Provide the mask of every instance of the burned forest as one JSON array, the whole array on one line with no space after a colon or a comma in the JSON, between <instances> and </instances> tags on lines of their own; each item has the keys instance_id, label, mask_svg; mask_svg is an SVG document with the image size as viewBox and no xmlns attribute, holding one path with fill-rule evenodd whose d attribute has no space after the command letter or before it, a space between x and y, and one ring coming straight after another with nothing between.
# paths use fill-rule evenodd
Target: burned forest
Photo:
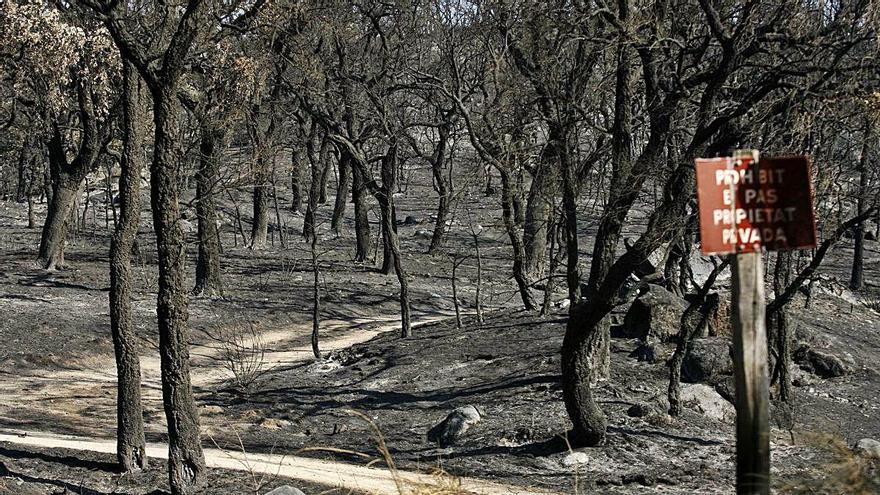
<instances>
[{"instance_id":1,"label":"burned forest","mask_svg":"<svg viewBox=\"0 0 880 495\"><path fill-rule=\"evenodd\" d=\"M126 0L0 0L0 494L500 495L511 494L878 494L880 481L880 3L870 0Z\"/></svg>"}]
</instances>

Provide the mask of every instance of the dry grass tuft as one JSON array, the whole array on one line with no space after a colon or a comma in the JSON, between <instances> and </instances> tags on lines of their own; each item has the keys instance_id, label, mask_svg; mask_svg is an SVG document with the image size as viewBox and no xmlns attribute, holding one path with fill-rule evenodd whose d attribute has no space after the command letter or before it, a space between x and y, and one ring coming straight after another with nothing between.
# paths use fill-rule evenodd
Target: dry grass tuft
<instances>
[{"instance_id":1,"label":"dry grass tuft","mask_svg":"<svg viewBox=\"0 0 880 495\"><path fill-rule=\"evenodd\" d=\"M781 487L781 493L802 494L821 494L874 495L880 493L880 461L864 457L853 451L842 437L829 434L809 434L807 438L807 444L826 454L827 461L801 474L800 479L792 481Z\"/></svg>"}]
</instances>

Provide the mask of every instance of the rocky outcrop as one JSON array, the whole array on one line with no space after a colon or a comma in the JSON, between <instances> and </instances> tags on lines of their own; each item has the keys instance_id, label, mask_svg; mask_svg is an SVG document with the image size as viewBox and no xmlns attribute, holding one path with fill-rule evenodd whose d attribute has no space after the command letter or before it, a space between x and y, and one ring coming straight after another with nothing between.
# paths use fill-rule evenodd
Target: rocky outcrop
<instances>
[{"instance_id":1,"label":"rocky outcrop","mask_svg":"<svg viewBox=\"0 0 880 495\"><path fill-rule=\"evenodd\" d=\"M731 341L724 337L709 337L696 339L692 342L690 350L685 357L682 370L684 380L693 383L716 383L733 372L733 365L731 353Z\"/></svg>"},{"instance_id":2,"label":"rocky outcrop","mask_svg":"<svg viewBox=\"0 0 880 495\"><path fill-rule=\"evenodd\" d=\"M478 423L482 419L480 414L476 407L468 405L456 409L451 413L441 422L429 430L427 437L429 441L437 443L441 447L445 447L453 445L474 425Z\"/></svg>"},{"instance_id":3,"label":"rocky outcrop","mask_svg":"<svg viewBox=\"0 0 880 495\"><path fill-rule=\"evenodd\" d=\"M678 335L680 329L682 316L686 306L685 301L664 288L654 285L648 285L646 289L632 304L624 319L622 330L625 337L636 338L646 341L667 341Z\"/></svg>"},{"instance_id":4,"label":"rocky outcrop","mask_svg":"<svg viewBox=\"0 0 880 495\"><path fill-rule=\"evenodd\" d=\"M807 344L801 343L793 354L794 361L804 370L822 378L830 378L842 376L849 373L849 368L842 359L830 353L814 349Z\"/></svg>"},{"instance_id":5,"label":"rocky outcrop","mask_svg":"<svg viewBox=\"0 0 880 495\"><path fill-rule=\"evenodd\" d=\"M735 420L736 414L734 406L726 400L712 387L702 384L693 384L682 387L680 397L682 404L708 417L719 421L730 422Z\"/></svg>"}]
</instances>

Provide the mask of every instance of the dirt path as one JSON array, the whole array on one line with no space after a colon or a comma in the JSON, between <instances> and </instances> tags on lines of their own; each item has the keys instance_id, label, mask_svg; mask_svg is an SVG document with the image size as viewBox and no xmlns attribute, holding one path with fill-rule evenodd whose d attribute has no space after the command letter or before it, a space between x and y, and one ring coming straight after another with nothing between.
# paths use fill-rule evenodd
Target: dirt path
<instances>
[{"instance_id":1,"label":"dirt path","mask_svg":"<svg viewBox=\"0 0 880 495\"><path fill-rule=\"evenodd\" d=\"M100 434L97 430L92 432L82 431L90 427L99 428L115 421L115 403L116 369L112 355L77 361L65 369L11 374L0 381L0 424L17 425L16 411L32 408L35 403L40 404L42 414L51 422L53 417L62 421L78 415L86 417L76 432ZM371 317L346 320L325 320L322 324L321 350L325 352L347 348L355 344L368 341L380 333L398 330L400 317ZM312 360L313 356L310 344L285 346L286 343L301 340L311 333L311 323L303 323L261 332L259 337L265 349L264 362L265 369ZM210 388L229 378L230 374L223 366L219 357L222 352L222 343L217 342L196 347L191 352L191 379L194 388ZM142 393L147 413L161 410L161 374L160 361L157 351L140 356L142 376ZM426 315L412 326L418 327L449 318L446 314Z\"/></svg>"},{"instance_id":2,"label":"dirt path","mask_svg":"<svg viewBox=\"0 0 880 495\"><path fill-rule=\"evenodd\" d=\"M205 449L204 453L208 467L296 479L361 492L381 494L436 493L438 488L456 483L461 489L472 493L486 495L547 495L547 492L506 485L478 479L441 477L419 473L373 468L332 461L288 455L268 454L247 454L216 449ZM115 454L116 442L111 439L99 439L35 432L13 431L0 434L0 442L46 448L59 448ZM147 447L147 456L154 458L167 459L167 445L151 443Z\"/></svg>"},{"instance_id":3,"label":"dirt path","mask_svg":"<svg viewBox=\"0 0 880 495\"><path fill-rule=\"evenodd\" d=\"M82 406L89 408L96 420L94 435L80 436L17 429L0 431L0 442L48 448L61 448L108 453L115 453L115 439L101 438L106 432L106 423L113 421L113 396L106 396L115 386L116 376L115 364L104 357L75 368L17 377L13 379L0 381L0 404L4 404L0 423L15 424L15 410L40 403L56 416L84 416ZM208 467L279 476L370 493L412 493L420 487L459 483L461 488L470 492L488 495L546 493L477 479L440 477L419 473L372 468L340 462L279 454L248 454L217 449L205 449ZM399 329L399 319L386 317L325 322L323 331L336 334L347 328L355 330L322 341L322 351L342 349L368 340L381 333ZM201 347L193 353L192 377L194 386L210 386L227 378L227 373L216 359L222 350L220 343ZM141 356L145 402L161 401L160 360L152 355ZM310 345L267 351L265 358L267 366L279 366L313 359ZM310 324L273 330L260 334L261 341L270 349L301 337L310 330ZM149 457L167 459L167 444L149 444L147 451ZM421 326L445 319L449 315L435 315L422 318L415 326ZM103 400L105 407L100 410L90 398ZM382 324L372 328L364 327L378 322Z\"/></svg>"}]
</instances>

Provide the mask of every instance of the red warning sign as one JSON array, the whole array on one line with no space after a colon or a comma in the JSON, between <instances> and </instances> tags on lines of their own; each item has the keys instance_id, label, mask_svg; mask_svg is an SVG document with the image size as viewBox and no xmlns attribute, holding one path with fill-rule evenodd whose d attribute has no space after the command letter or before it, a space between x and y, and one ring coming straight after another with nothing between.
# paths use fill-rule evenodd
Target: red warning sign
<instances>
[{"instance_id":1,"label":"red warning sign","mask_svg":"<svg viewBox=\"0 0 880 495\"><path fill-rule=\"evenodd\" d=\"M748 156L738 158L726 157L696 160L696 179L700 221L701 247L702 254L716 254L758 251L762 247L768 250L786 250L816 247L816 233L810 165L808 157L785 157L759 160L757 164Z\"/></svg>"}]
</instances>

